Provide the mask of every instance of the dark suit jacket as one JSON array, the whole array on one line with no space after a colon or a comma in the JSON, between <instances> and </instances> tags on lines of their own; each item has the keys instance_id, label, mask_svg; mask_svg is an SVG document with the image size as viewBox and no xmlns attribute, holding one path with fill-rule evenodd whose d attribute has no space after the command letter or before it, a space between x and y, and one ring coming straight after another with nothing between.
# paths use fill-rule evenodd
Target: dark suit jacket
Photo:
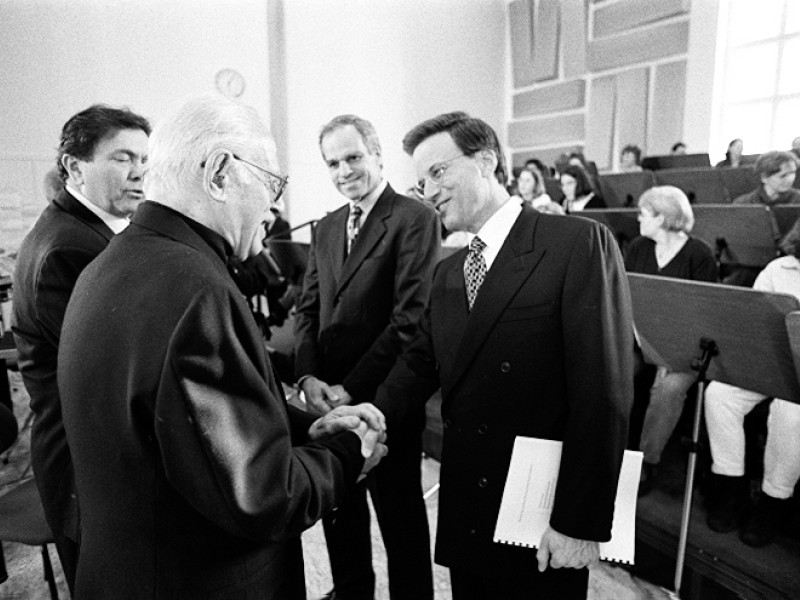
<instances>
[{"instance_id":1,"label":"dark suit jacket","mask_svg":"<svg viewBox=\"0 0 800 600\"><path fill-rule=\"evenodd\" d=\"M313 375L330 384L342 384L357 402L372 400L376 388L385 378L403 348L410 341L428 298L431 280L439 249L439 221L432 207L398 194L388 185L370 212L349 255L345 260L346 227L350 207L346 205L322 219L317 226L309 254L302 297L298 304L295 324L296 376Z\"/></svg>"},{"instance_id":2,"label":"dark suit jacket","mask_svg":"<svg viewBox=\"0 0 800 600\"><path fill-rule=\"evenodd\" d=\"M36 415L31 435L31 460L48 522L53 529L76 541L78 537L78 513L71 457L64 432L59 395L56 379L57 355L64 313L76 281L81 272L107 245L114 234L101 220L64 189L48 206L20 246L14 280L14 324L12 328L19 355L19 367L31 401L31 408Z\"/></svg>"},{"instance_id":3,"label":"dark suit jacket","mask_svg":"<svg viewBox=\"0 0 800 600\"><path fill-rule=\"evenodd\" d=\"M261 336L245 301L227 271L223 238L163 206L147 201L139 207L130 225L79 278L66 313L59 355L59 377L66 433L73 453L81 513L81 551L76 584L77 598L258 598L293 599L305 598L300 533L334 507L353 486L363 465L358 437L345 431L324 442L296 445L311 421L305 413L288 409L272 370Z\"/></svg>"},{"instance_id":4,"label":"dark suit jacket","mask_svg":"<svg viewBox=\"0 0 800 600\"><path fill-rule=\"evenodd\" d=\"M435 275L430 303L415 339L378 392L375 403L387 414L389 431L441 384L444 428L436 556L437 563L494 576L535 569L535 551L491 542L515 437L521 435L564 441L564 446L551 526L559 532L575 538L603 541L609 539L618 474L627 434L627 421L632 399L632 315L627 280L618 247L608 228L582 218L541 214L525 206L488 273L470 313L467 308L463 268L467 248L440 262Z\"/></svg>"}]
</instances>

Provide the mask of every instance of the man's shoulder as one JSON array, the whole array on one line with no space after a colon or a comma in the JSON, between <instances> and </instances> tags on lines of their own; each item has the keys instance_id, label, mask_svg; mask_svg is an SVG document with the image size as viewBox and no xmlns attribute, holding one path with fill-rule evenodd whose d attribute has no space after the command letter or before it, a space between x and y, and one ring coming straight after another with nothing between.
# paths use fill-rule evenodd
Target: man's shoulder
<instances>
[{"instance_id":1,"label":"man's shoulder","mask_svg":"<svg viewBox=\"0 0 800 600\"><path fill-rule=\"evenodd\" d=\"M426 214L433 217L436 216L436 212L431 205L422 201L399 193L392 189L390 185L386 190L379 200L385 199L390 201L402 212L415 215Z\"/></svg>"},{"instance_id":2,"label":"man's shoulder","mask_svg":"<svg viewBox=\"0 0 800 600\"><path fill-rule=\"evenodd\" d=\"M29 253L38 254L43 254L53 251L61 250L68 251L75 250L80 251L99 252L106 246L107 240L81 219L51 202L43 211L30 231L22 242L19 253L21 259Z\"/></svg>"}]
</instances>

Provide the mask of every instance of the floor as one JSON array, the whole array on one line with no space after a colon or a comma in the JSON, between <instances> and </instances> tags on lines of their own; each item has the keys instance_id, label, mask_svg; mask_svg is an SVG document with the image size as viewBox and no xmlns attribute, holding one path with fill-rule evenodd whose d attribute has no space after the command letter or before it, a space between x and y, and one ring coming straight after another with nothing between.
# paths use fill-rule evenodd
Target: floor
<instances>
[{"instance_id":1,"label":"floor","mask_svg":"<svg viewBox=\"0 0 800 600\"><path fill-rule=\"evenodd\" d=\"M3 543L9 579L0 585L0 600L46 600L49 595L43 576L40 549L22 545ZM669 598L665 591L633 577L623 568L603 563L591 572L588 598L592 600L628 600ZM322 527L318 524L303 535L308 598L313 600L325 594L332 587ZM20 481L31 476L28 450L29 429L22 432L19 443L7 454L8 464L0 464L0 494L5 493ZM423 489L427 491L428 516L432 531L435 527L437 512L436 484L438 480L439 463L432 459L423 457ZM376 600L388 600L386 563L379 532L373 521L374 566L376 573ZM28 399L18 373L11 371L9 375L16 414L21 425L25 423L28 415ZM435 600L451 600L448 570L434 565ZM51 546L50 555L54 564L61 599L69 597L55 551Z\"/></svg>"}]
</instances>

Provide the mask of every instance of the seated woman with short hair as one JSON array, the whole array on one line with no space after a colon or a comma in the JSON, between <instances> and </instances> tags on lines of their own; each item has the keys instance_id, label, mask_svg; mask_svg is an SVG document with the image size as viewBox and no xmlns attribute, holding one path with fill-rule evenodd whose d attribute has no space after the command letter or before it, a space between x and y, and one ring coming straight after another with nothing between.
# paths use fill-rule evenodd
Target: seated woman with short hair
<instances>
[{"instance_id":1,"label":"seated woman with short hair","mask_svg":"<svg viewBox=\"0 0 800 600\"><path fill-rule=\"evenodd\" d=\"M711 249L702 241L690 236L694 221L692 208L684 192L674 186L656 186L644 192L638 201L640 236L631 242L626 252L625 263L628 272L710 282L717 282L717 265ZM687 392L697 377L693 372L677 372L659 365L650 393L639 446L644 456L640 494L646 493L651 487L664 449L681 415Z\"/></svg>"}]
</instances>

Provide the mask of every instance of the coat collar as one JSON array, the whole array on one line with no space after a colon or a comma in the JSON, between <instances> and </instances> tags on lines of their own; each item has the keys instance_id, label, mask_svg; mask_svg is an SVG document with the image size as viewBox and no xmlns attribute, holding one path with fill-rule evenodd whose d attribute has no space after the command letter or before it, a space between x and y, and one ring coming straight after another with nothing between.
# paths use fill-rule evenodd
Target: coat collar
<instances>
[{"instance_id":1,"label":"coat collar","mask_svg":"<svg viewBox=\"0 0 800 600\"><path fill-rule=\"evenodd\" d=\"M115 233L104 223L102 219L92 212L87 208L63 187L59 193L53 201L53 203L66 212L83 222L89 227L95 231L109 242L113 237Z\"/></svg>"},{"instance_id":2,"label":"coat collar","mask_svg":"<svg viewBox=\"0 0 800 600\"><path fill-rule=\"evenodd\" d=\"M394 206L394 199L396 194L389 184L377 200L361 228L349 255L344 259L344 243L335 245L334 253L341 253L343 264L337 283L337 296L341 293L386 232L388 228L386 221L391 217ZM345 207L337 216L337 220L333 226L346 237L346 223L349 213L349 208ZM335 255L334 260L339 257Z\"/></svg>"},{"instance_id":3,"label":"coat collar","mask_svg":"<svg viewBox=\"0 0 800 600\"><path fill-rule=\"evenodd\" d=\"M227 258L226 254L227 246L219 235L198 223L190 223L188 218L173 209L161 204L151 201L145 201L138 207L131 220L131 224L150 230L191 247L200 252L226 272ZM219 243L214 242L214 236L220 237ZM202 227L204 231L202 235L198 227Z\"/></svg>"},{"instance_id":4,"label":"coat collar","mask_svg":"<svg viewBox=\"0 0 800 600\"><path fill-rule=\"evenodd\" d=\"M465 252L457 253L461 260L455 259L455 264L448 274L445 285L450 289L459 289L462 301L448 310L446 330L455 336L444 346L457 348L453 358L452 369L442 370L448 380L443 382L443 392L453 388L465 373L506 307L532 273L546 252L544 248L535 246L535 231L540 219L539 213L529 206L525 206L510 231L483 283L472 309L468 313L462 266Z\"/></svg>"}]
</instances>

